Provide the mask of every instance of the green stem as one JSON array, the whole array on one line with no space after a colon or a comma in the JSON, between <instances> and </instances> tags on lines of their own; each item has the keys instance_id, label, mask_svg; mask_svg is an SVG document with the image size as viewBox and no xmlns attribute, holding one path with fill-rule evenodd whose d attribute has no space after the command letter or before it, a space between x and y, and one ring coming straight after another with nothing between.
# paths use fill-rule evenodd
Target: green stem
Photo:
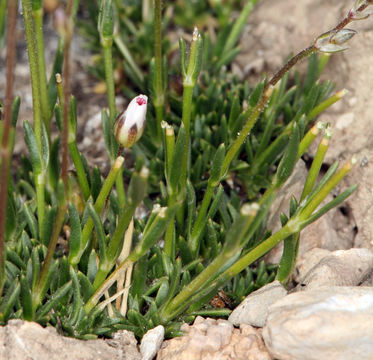
<instances>
[{"instance_id":1,"label":"green stem","mask_svg":"<svg viewBox=\"0 0 373 360\"><path fill-rule=\"evenodd\" d=\"M117 177L121 170L124 159L123 157L119 156L115 161L103 185L94 205L95 211L99 214L102 210L105 204L105 202ZM89 237L93 229L94 225L93 219L90 217L87 221L82 231L82 238L81 245L79 251L75 254L70 254L69 261L71 265L77 265L88 243Z\"/></svg>"},{"instance_id":2,"label":"green stem","mask_svg":"<svg viewBox=\"0 0 373 360\"><path fill-rule=\"evenodd\" d=\"M115 89L113 69L112 52L112 39L107 39L102 41L103 53L104 56L105 74L107 90L108 103L111 128L113 128L113 126L116 114L115 95ZM123 207L125 203L125 193L123 179L123 170L121 169L119 174L116 180L116 188L119 201ZM114 156L114 154L111 155Z\"/></svg>"},{"instance_id":3,"label":"green stem","mask_svg":"<svg viewBox=\"0 0 373 360\"><path fill-rule=\"evenodd\" d=\"M159 141L161 137L161 122L163 119L164 107L165 99L163 81L162 56L162 0L155 0L154 13L154 49L155 55L154 92L155 90L154 106L156 110L157 135Z\"/></svg>"},{"instance_id":4,"label":"green stem","mask_svg":"<svg viewBox=\"0 0 373 360\"><path fill-rule=\"evenodd\" d=\"M32 15L32 4L31 0L22 0L25 34L27 44L30 69L31 83L32 89L33 107L34 131L37 144L40 153L42 153L42 122L41 105L40 101L41 97L40 87L39 70L37 51L35 41L34 25ZM36 179L42 174L34 174L35 178L37 196L38 214L39 234L42 233L45 212L44 210L45 206L44 199L44 181L40 181L43 179Z\"/></svg>"},{"instance_id":5,"label":"green stem","mask_svg":"<svg viewBox=\"0 0 373 360\"><path fill-rule=\"evenodd\" d=\"M356 161L355 157L353 159L343 165L343 167L335 174L332 177L322 188L310 201L302 211L300 215L300 221L304 221L310 217L313 212L321 203L332 190L351 170Z\"/></svg>"},{"instance_id":6,"label":"green stem","mask_svg":"<svg viewBox=\"0 0 373 360\"><path fill-rule=\"evenodd\" d=\"M222 175L225 176L229 169L230 164L237 155L246 138L255 124L258 118L263 111L270 97L272 92L272 88L268 88L262 95L257 104L251 111L247 121L232 145L229 149L225 157L223 164L222 171Z\"/></svg>"},{"instance_id":7,"label":"green stem","mask_svg":"<svg viewBox=\"0 0 373 360\"><path fill-rule=\"evenodd\" d=\"M309 194L312 190L316 182L318 176L325 156L329 146L330 134L324 136L320 143L317 151L308 174L302 193L300 198L300 202L304 200Z\"/></svg>"},{"instance_id":8,"label":"green stem","mask_svg":"<svg viewBox=\"0 0 373 360\"><path fill-rule=\"evenodd\" d=\"M193 229L191 236L189 240L191 250L193 254L197 254L200 244L200 239L203 232L204 226L204 222L206 222L206 215L212 198L214 194L215 187L208 183L207 189L203 198L201 206L194 224Z\"/></svg>"},{"instance_id":9,"label":"green stem","mask_svg":"<svg viewBox=\"0 0 373 360\"><path fill-rule=\"evenodd\" d=\"M116 114L115 95L115 89L113 69L112 52L112 41L108 40L102 43L104 62L105 71L105 75L107 91L108 104L109 108L110 122L111 126L113 125Z\"/></svg>"},{"instance_id":10,"label":"green stem","mask_svg":"<svg viewBox=\"0 0 373 360\"><path fill-rule=\"evenodd\" d=\"M186 134L183 157L182 162L182 170L180 178L180 184L184 190L186 186L186 180L188 177L188 163L190 148L190 127L191 119L192 105L193 93L194 85L184 85L183 100L183 104L182 121L185 127Z\"/></svg>"},{"instance_id":11,"label":"green stem","mask_svg":"<svg viewBox=\"0 0 373 360\"><path fill-rule=\"evenodd\" d=\"M175 259L175 243L174 239L175 237L174 232L175 234L175 228L174 217L173 217L167 226L164 238L164 251L167 256L171 259ZM175 194L171 194L169 198L168 204L168 208L176 204L176 196Z\"/></svg>"},{"instance_id":12,"label":"green stem","mask_svg":"<svg viewBox=\"0 0 373 360\"><path fill-rule=\"evenodd\" d=\"M39 62L38 60L39 71L38 69L39 74L40 96L41 109L44 123L49 137L50 131L50 112L49 99L47 87L46 67L45 64L43 30L43 7L33 12L33 16L35 25L35 32L36 46Z\"/></svg>"},{"instance_id":13,"label":"green stem","mask_svg":"<svg viewBox=\"0 0 373 360\"><path fill-rule=\"evenodd\" d=\"M68 143L68 148L76 170L79 183L85 201L89 198L90 194L90 189L84 168L80 154L75 141Z\"/></svg>"},{"instance_id":14,"label":"green stem","mask_svg":"<svg viewBox=\"0 0 373 360\"><path fill-rule=\"evenodd\" d=\"M34 132L40 153L42 150L42 132L41 123L42 115L41 117L40 91L40 87L38 69L39 70L37 53L35 41L34 25L33 24L32 13L31 0L22 0L23 14L24 19L25 35L27 44L29 61L30 67L30 73L32 90L33 104L34 126Z\"/></svg>"},{"instance_id":15,"label":"green stem","mask_svg":"<svg viewBox=\"0 0 373 360\"><path fill-rule=\"evenodd\" d=\"M33 299L33 308L35 309L41 303L43 290L45 287L48 276L49 269L54 256L55 250L60 234L64 221L67 209L67 205L65 200L59 207L56 222L54 225L54 229L49 243L47 252L39 278L34 291L32 295Z\"/></svg>"},{"instance_id":16,"label":"green stem","mask_svg":"<svg viewBox=\"0 0 373 360\"><path fill-rule=\"evenodd\" d=\"M161 313L161 319L162 323L167 323L171 318L176 309L183 306L184 303L192 296L202 288L205 287L206 283L210 282L213 277L218 273L221 268L226 262L228 260L225 253L222 253L216 257L203 272L198 275L192 282L185 286L181 292L173 299Z\"/></svg>"},{"instance_id":17,"label":"green stem","mask_svg":"<svg viewBox=\"0 0 373 360\"><path fill-rule=\"evenodd\" d=\"M94 290L97 290L104 281L107 275L113 267L120 253L121 246L123 242L124 234L134 214L136 207L128 204L124 210L119 218L117 226L110 242L109 247L107 251L106 261L100 262L99 269L95 278L93 285Z\"/></svg>"}]
</instances>

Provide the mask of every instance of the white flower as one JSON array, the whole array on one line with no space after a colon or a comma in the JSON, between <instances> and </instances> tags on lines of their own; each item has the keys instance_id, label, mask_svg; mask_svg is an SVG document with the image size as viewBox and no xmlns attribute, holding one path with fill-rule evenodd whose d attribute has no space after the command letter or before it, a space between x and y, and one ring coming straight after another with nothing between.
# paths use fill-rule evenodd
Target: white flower
<instances>
[{"instance_id":1,"label":"white flower","mask_svg":"<svg viewBox=\"0 0 373 360\"><path fill-rule=\"evenodd\" d=\"M145 127L146 119L146 114L148 101L148 97L145 95L138 95L131 101L126 110L119 114L115 122L114 129L114 133L117 140L120 145L124 147L129 148L134 145L134 143L138 141L142 135Z\"/></svg>"}]
</instances>

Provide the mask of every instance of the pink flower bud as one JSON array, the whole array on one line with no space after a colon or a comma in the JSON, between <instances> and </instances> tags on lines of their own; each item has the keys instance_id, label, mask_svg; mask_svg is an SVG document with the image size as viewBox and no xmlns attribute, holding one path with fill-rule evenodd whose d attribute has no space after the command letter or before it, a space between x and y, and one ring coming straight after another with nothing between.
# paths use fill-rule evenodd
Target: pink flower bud
<instances>
[{"instance_id":1,"label":"pink flower bud","mask_svg":"<svg viewBox=\"0 0 373 360\"><path fill-rule=\"evenodd\" d=\"M146 115L148 99L146 95L138 95L131 101L126 110L119 114L115 122L114 127L114 133L117 140L120 145L124 147L129 148L133 146L135 142L139 140L143 133L145 127L146 119Z\"/></svg>"}]
</instances>

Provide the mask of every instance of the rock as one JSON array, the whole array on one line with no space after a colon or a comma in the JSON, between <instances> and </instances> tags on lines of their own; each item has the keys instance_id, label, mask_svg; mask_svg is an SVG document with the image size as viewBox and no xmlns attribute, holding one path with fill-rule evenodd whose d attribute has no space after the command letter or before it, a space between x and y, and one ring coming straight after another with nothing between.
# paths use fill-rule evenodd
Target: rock
<instances>
[{"instance_id":1,"label":"rock","mask_svg":"<svg viewBox=\"0 0 373 360\"><path fill-rule=\"evenodd\" d=\"M261 288L250 294L245 298L231 314L228 319L232 323L237 326L242 324L246 324L258 327L264 326L268 311L269 306L287 294L287 290L283 287L279 281L274 281L274 282L267 284Z\"/></svg>"},{"instance_id":2,"label":"rock","mask_svg":"<svg viewBox=\"0 0 373 360\"><path fill-rule=\"evenodd\" d=\"M318 264L311 268L298 285L298 289L307 290L318 288L322 286L353 286L360 285L365 280L366 280L373 271L373 252L367 249L357 249L353 249L336 251L327 256L323 257Z\"/></svg>"},{"instance_id":3,"label":"rock","mask_svg":"<svg viewBox=\"0 0 373 360\"><path fill-rule=\"evenodd\" d=\"M362 144L361 145L362 150L356 154L356 155L360 162L360 164L354 168L347 178L344 181L344 186L349 186L355 184L359 184L358 188L354 194L352 194L351 200L349 203L352 215L356 222L357 233L354 242L354 247L358 247L367 248L373 251L373 213L372 200L373 178L373 144L364 148L366 146ZM366 125L369 130L371 126Z\"/></svg>"},{"instance_id":4,"label":"rock","mask_svg":"<svg viewBox=\"0 0 373 360\"><path fill-rule=\"evenodd\" d=\"M120 330L113 334L113 339L106 339L105 342L111 346L118 349L118 360L142 360L142 357L138 349L137 341L134 335L131 331L124 330Z\"/></svg>"},{"instance_id":5,"label":"rock","mask_svg":"<svg viewBox=\"0 0 373 360\"><path fill-rule=\"evenodd\" d=\"M332 251L352 248L355 235L355 224L347 213L346 216L338 208L331 210L319 219L302 230L300 240L300 244L298 254L300 256L314 248L324 248ZM300 160L296 166L292 175L281 189L271 207L268 223L268 227L273 232L277 231L281 228L280 221L280 214L284 212L287 216L289 212L289 205L292 195L299 201L307 175L307 170L305 164ZM268 253L265 257L266 262L272 264L278 264L281 258L283 250L283 243L281 242ZM328 202L332 200L332 196L329 196L326 201Z\"/></svg>"},{"instance_id":6,"label":"rock","mask_svg":"<svg viewBox=\"0 0 373 360\"><path fill-rule=\"evenodd\" d=\"M322 359L345 360L368 360L373 359L373 287L324 287L307 291L290 294L270 306L266 324L263 330L263 337L268 350L277 360L318 360Z\"/></svg>"},{"instance_id":7,"label":"rock","mask_svg":"<svg viewBox=\"0 0 373 360\"><path fill-rule=\"evenodd\" d=\"M238 360L271 360L272 358L266 350L260 334L254 328L249 325L242 324L239 329L235 329L229 321L223 320L205 319L201 317L197 317L193 325L184 324L181 329L185 332L184 336L165 341L158 353L157 360L220 360L229 360L233 359Z\"/></svg>"},{"instance_id":8,"label":"rock","mask_svg":"<svg viewBox=\"0 0 373 360\"><path fill-rule=\"evenodd\" d=\"M297 262L295 267L293 276L293 280L298 283L302 280L312 267L313 268L316 264L318 264L320 260L331 253L329 250L318 248L314 248L305 253L297 259Z\"/></svg>"},{"instance_id":9,"label":"rock","mask_svg":"<svg viewBox=\"0 0 373 360\"><path fill-rule=\"evenodd\" d=\"M135 360L140 360L141 356L137 349L136 340L132 332L126 331L121 331L117 333L113 339L108 341L100 340L90 340L86 341L65 337L58 335L55 329L50 327L44 328L38 324L33 322L27 322L20 320L10 320L6 326L0 328L0 359L15 360L27 360L31 359L46 360L106 360L118 359Z\"/></svg>"},{"instance_id":10,"label":"rock","mask_svg":"<svg viewBox=\"0 0 373 360\"><path fill-rule=\"evenodd\" d=\"M151 360L155 357L157 353L160 348L164 338L165 328L161 325L158 326L148 331L147 332L143 337L141 341L140 350L142 356L142 360Z\"/></svg>"}]
</instances>

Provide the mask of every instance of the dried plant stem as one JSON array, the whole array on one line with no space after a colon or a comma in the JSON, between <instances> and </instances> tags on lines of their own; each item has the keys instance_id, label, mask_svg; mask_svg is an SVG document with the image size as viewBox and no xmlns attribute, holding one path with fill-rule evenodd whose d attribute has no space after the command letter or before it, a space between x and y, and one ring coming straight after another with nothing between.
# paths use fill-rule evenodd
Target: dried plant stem
<instances>
[{"instance_id":1,"label":"dried plant stem","mask_svg":"<svg viewBox=\"0 0 373 360\"><path fill-rule=\"evenodd\" d=\"M6 70L5 111L5 115L3 132L1 144L1 161L0 184L0 296L1 296L5 280L5 233L6 211L8 188L9 164L11 156L9 144L11 121L11 114L13 91L16 42L15 35L17 3L14 1L9 1L7 6L8 12L7 47Z\"/></svg>"},{"instance_id":2,"label":"dried plant stem","mask_svg":"<svg viewBox=\"0 0 373 360\"><path fill-rule=\"evenodd\" d=\"M130 266L125 273L121 274L117 281L117 292L121 291L121 290L125 289L122 296L116 299L116 307L119 312L125 317L127 310L127 305L130 283L131 285L131 280L132 270L133 266ZM132 246L132 244L134 225L133 217L125 234L124 241L121 253L116 261L118 266L129 256Z\"/></svg>"}]
</instances>

